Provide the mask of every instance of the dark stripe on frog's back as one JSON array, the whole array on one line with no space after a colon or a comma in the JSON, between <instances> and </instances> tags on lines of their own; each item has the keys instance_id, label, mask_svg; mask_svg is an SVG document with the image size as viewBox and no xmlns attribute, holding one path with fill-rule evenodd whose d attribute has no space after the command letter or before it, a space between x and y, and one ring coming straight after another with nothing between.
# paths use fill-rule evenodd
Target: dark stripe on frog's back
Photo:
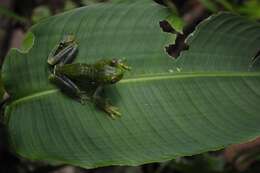
<instances>
[{"instance_id":1,"label":"dark stripe on frog's back","mask_svg":"<svg viewBox=\"0 0 260 173\"><path fill-rule=\"evenodd\" d=\"M96 77L97 73L97 70L92 66L94 65L79 63L76 63L72 64L66 64L62 66L58 66L56 69L56 72L60 74L66 75L68 78L78 80L85 80L94 81Z\"/></svg>"}]
</instances>

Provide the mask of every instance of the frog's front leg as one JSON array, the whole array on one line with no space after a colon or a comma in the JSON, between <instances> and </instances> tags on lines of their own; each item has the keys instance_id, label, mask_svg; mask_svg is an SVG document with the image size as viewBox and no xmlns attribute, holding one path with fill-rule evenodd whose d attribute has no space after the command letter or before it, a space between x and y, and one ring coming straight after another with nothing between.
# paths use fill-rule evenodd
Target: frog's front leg
<instances>
[{"instance_id":1,"label":"frog's front leg","mask_svg":"<svg viewBox=\"0 0 260 173\"><path fill-rule=\"evenodd\" d=\"M73 97L75 97L79 100L81 104L83 104L87 103L85 102L90 100L90 98L85 91L81 91L77 85L75 83L65 76L61 76L53 74L52 73L49 77L49 80L53 83L61 87L61 90L65 92L67 94Z\"/></svg>"},{"instance_id":2,"label":"frog's front leg","mask_svg":"<svg viewBox=\"0 0 260 173\"><path fill-rule=\"evenodd\" d=\"M93 96L93 100L96 106L103 110L107 113L113 118L115 119L116 117L120 117L121 115L121 113L119 112L117 107L111 105L106 99L101 97L100 95L103 89L103 86L99 86L96 90Z\"/></svg>"}]
</instances>

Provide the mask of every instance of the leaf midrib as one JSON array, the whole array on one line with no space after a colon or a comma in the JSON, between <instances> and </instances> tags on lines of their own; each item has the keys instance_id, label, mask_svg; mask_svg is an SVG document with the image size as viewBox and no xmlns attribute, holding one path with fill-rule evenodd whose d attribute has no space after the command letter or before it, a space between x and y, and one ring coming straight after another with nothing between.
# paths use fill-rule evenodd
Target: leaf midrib
<instances>
[{"instance_id":1,"label":"leaf midrib","mask_svg":"<svg viewBox=\"0 0 260 173\"><path fill-rule=\"evenodd\" d=\"M119 82L117 84L133 83L138 82L155 81L155 80L178 79L196 78L215 77L260 77L260 72L205 72L185 72L187 73L178 72L173 73L167 72L169 73L161 73L136 76L137 77L131 78L123 79ZM25 96L17 99L10 103L8 106L10 106L18 104L24 101L30 100L39 97L47 95L52 94L59 91L58 89L50 89L42 91L36 93Z\"/></svg>"}]
</instances>

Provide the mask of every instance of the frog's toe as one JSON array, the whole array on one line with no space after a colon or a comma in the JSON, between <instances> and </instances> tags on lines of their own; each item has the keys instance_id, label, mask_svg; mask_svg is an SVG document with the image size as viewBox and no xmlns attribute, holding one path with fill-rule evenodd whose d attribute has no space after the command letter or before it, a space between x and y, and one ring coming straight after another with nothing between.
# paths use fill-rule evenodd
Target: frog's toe
<instances>
[{"instance_id":1,"label":"frog's toe","mask_svg":"<svg viewBox=\"0 0 260 173\"><path fill-rule=\"evenodd\" d=\"M118 108L113 106L110 106L106 108L105 111L114 119L118 117L121 117L121 113L120 113Z\"/></svg>"},{"instance_id":2,"label":"frog's toe","mask_svg":"<svg viewBox=\"0 0 260 173\"><path fill-rule=\"evenodd\" d=\"M79 101L82 105L85 105L86 104L86 100L85 100L81 98Z\"/></svg>"},{"instance_id":3,"label":"frog's toe","mask_svg":"<svg viewBox=\"0 0 260 173\"><path fill-rule=\"evenodd\" d=\"M48 80L52 82L52 80L53 82L56 78L54 74L50 74L48 77Z\"/></svg>"},{"instance_id":4,"label":"frog's toe","mask_svg":"<svg viewBox=\"0 0 260 173\"><path fill-rule=\"evenodd\" d=\"M84 95L80 95L79 100L82 105L87 104L85 103L91 99L86 95L82 94Z\"/></svg>"}]
</instances>

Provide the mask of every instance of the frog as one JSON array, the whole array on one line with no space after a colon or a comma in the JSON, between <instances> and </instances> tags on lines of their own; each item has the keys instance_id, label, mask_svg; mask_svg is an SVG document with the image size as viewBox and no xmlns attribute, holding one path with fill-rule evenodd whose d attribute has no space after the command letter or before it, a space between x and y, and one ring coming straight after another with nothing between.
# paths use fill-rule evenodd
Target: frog
<instances>
[{"instance_id":1,"label":"frog","mask_svg":"<svg viewBox=\"0 0 260 173\"><path fill-rule=\"evenodd\" d=\"M66 35L54 48L51 52L48 57L47 62L50 67L50 74L48 78L51 83L53 83L60 88L63 92L72 97L84 105L88 101L92 101L95 105L106 113L114 119L121 116L119 109L111 104L108 100L102 96L105 87L109 85L115 84L120 81L123 77L126 71L130 71L131 67L126 64L125 58L100 59L93 63L73 63L73 62L78 51L78 44L74 35Z\"/></svg>"}]
</instances>

